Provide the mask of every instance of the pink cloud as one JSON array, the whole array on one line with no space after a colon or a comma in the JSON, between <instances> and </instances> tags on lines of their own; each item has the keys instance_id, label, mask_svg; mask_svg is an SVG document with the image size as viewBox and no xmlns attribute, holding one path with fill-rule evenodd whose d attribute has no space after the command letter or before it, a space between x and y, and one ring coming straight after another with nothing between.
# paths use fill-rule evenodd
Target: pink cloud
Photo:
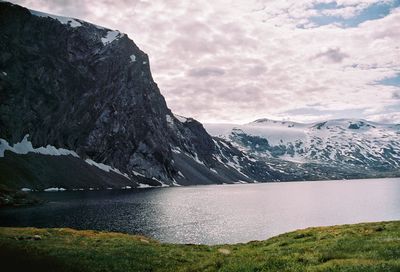
<instances>
[{"instance_id":1,"label":"pink cloud","mask_svg":"<svg viewBox=\"0 0 400 272\"><path fill-rule=\"evenodd\" d=\"M398 43L400 24L400 8L393 9L391 13L383 18L362 23L357 27L346 29L333 25L300 29L298 25L312 24L308 19L316 14L313 4L320 1L309 0L301 1L232 1L224 0L203 1L157 0L148 1L142 0L84 0L77 3L71 0L54 1L46 0L14 0L13 2L41 11L75 17L127 33L150 57L153 75L167 101L170 108L178 114L194 117L204 122L243 122L262 117L275 116L297 119L326 118L316 111L313 116L287 115L290 110L318 103L327 109L339 109L360 108L359 114L369 116L360 109L366 108L377 111L375 115L386 114L385 106L397 103L394 93L400 88L375 84L380 79L398 73L400 65L400 50ZM344 6L357 6L358 10L346 10L354 13L376 1L366 0L352 0L337 3ZM332 115L333 118L346 117Z\"/></svg>"}]
</instances>

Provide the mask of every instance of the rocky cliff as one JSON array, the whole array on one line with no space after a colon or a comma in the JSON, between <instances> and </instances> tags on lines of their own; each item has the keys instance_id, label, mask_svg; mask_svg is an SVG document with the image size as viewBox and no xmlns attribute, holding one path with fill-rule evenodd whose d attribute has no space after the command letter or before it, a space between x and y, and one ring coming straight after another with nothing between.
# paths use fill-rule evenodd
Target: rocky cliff
<instances>
[{"instance_id":1,"label":"rocky cliff","mask_svg":"<svg viewBox=\"0 0 400 272\"><path fill-rule=\"evenodd\" d=\"M168 108L165 101L151 75L149 59L127 35L73 18L60 17L26 9L17 5L0 2L0 170L0 181L13 185L32 187L60 186L68 188L75 187L109 187L127 186L195 184L249 181L255 180L237 166L242 161L247 160L245 155L233 147L223 147L205 131L202 125L194 120L175 116ZM236 157L218 158L220 154L236 153Z\"/></svg>"}]
</instances>

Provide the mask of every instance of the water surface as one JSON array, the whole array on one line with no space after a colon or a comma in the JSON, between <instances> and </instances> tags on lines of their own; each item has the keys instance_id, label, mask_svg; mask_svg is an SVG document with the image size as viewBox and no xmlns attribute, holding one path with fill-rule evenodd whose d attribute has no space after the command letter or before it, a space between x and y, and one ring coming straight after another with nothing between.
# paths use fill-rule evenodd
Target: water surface
<instances>
[{"instance_id":1,"label":"water surface","mask_svg":"<svg viewBox=\"0 0 400 272\"><path fill-rule=\"evenodd\" d=\"M0 210L0 226L69 227L80 229L90 229L114 231L145 235L164 242L213 244L247 242L253 240L263 240L278 234L306 227L389 220L400 220L400 179L373 179L369 180L329 181L224 185L220 185L111 191L67 192L41 193L40 196L48 200L46 204L33 207Z\"/></svg>"}]
</instances>

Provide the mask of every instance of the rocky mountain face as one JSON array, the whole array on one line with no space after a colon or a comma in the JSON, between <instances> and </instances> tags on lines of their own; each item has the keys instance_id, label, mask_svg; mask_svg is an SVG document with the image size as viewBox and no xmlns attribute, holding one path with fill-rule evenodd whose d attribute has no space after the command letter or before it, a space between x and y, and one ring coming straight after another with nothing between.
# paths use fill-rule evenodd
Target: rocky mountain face
<instances>
[{"instance_id":1,"label":"rocky mountain face","mask_svg":"<svg viewBox=\"0 0 400 272\"><path fill-rule=\"evenodd\" d=\"M222 140L212 138L197 121L176 116L171 112L152 77L148 56L125 34L88 23L78 19L56 16L34 11L10 3L0 2L0 182L13 186L42 189L47 186L69 188L89 188L154 186L252 181L254 177L249 175L255 167L247 156ZM246 164L244 171L239 164Z\"/></svg>"},{"instance_id":2,"label":"rocky mountain face","mask_svg":"<svg viewBox=\"0 0 400 272\"><path fill-rule=\"evenodd\" d=\"M283 181L290 175L292 180L303 179L333 179L400 176L400 124L381 124L364 120L344 119L308 124L289 122L283 122L266 119L260 119L248 124L240 125L208 124L206 128L210 134L224 138L237 148L246 154L266 163L272 168L281 172Z\"/></svg>"}]
</instances>

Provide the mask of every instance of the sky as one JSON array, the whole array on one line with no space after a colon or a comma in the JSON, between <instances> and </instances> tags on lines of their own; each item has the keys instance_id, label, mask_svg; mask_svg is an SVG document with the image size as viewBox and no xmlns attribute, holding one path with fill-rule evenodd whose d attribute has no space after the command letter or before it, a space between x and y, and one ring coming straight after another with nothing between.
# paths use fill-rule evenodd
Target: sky
<instances>
[{"instance_id":1,"label":"sky","mask_svg":"<svg viewBox=\"0 0 400 272\"><path fill-rule=\"evenodd\" d=\"M400 123L400 0L235 0L79 0L12 0L12 2L33 9L49 13L77 18L126 33L149 57L153 76L172 111L177 114L194 118L204 123L245 123L261 118L307 122L341 118L358 118L387 123Z\"/></svg>"}]
</instances>

